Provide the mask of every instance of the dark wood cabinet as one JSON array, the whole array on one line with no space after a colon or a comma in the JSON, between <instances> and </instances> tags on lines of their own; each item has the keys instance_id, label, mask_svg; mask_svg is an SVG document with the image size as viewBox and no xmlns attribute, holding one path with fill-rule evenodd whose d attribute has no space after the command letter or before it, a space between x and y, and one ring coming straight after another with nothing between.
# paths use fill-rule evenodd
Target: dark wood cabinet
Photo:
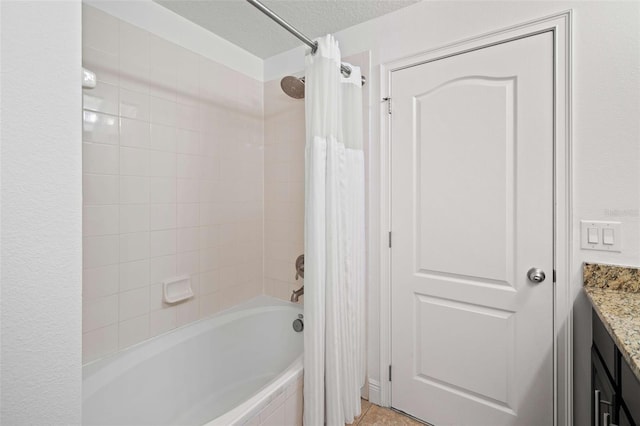
<instances>
[{"instance_id":1,"label":"dark wood cabinet","mask_svg":"<svg viewBox=\"0 0 640 426\"><path fill-rule=\"evenodd\" d=\"M640 426L640 383L629 367L595 311L592 314L593 344L591 353L592 365L591 371L592 403L592 426Z\"/></svg>"},{"instance_id":2,"label":"dark wood cabinet","mask_svg":"<svg viewBox=\"0 0 640 426\"><path fill-rule=\"evenodd\" d=\"M608 372L596 348L593 346L591 355L592 359L592 408L592 424L595 426L604 426L604 417L608 413L610 422L616 424L618 415L616 411L617 401L616 386L612 381Z\"/></svg>"}]
</instances>

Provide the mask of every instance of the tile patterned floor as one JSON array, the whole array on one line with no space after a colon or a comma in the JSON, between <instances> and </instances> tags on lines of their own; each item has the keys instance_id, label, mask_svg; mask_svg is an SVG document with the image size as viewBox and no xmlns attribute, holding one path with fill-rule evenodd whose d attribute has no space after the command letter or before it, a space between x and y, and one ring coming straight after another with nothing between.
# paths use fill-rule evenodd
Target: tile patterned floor
<instances>
[{"instance_id":1,"label":"tile patterned floor","mask_svg":"<svg viewBox=\"0 0 640 426\"><path fill-rule=\"evenodd\" d=\"M380 425L399 426L420 426L424 424L395 411L372 404L365 400L362 400L362 414L351 423L345 426L353 426L357 425L362 426Z\"/></svg>"}]
</instances>

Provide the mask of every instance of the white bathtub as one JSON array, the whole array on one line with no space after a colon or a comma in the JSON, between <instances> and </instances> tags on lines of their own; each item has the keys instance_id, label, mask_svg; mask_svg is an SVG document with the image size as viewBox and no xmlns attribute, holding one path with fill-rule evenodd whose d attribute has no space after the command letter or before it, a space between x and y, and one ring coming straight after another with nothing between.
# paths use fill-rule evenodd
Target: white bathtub
<instances>
[{"instance_id":1,"label":"white bathtub","mask_svg":"<svg viewBox=\"0 0 640 426\"><path fill-rule=\"evenodd\" d=\"M196 322L137 345L113 356L90 363L83 367L83 425L221 425L260 424L264 423L300 425L302 421L302 365L303 335L293 330L292 323L302 311L301 306L262 296L208 319Z\"/></svg>"}]
</instances>

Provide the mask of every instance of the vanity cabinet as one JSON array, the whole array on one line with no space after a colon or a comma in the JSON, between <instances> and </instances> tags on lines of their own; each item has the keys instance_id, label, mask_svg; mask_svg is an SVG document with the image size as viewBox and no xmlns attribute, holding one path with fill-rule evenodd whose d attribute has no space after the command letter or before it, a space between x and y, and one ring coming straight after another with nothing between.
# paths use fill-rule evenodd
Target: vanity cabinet
<instances>
[{"instance_id":1,"label":"vanity cabinet","mask_svg":"<svg viewBox=\"0 0 640 426\"><path fill-rule=\"evenodd\" d=\"M592 426L640 426L640 382L622 356L620 352L595 311L592 314L593 343L591 352L592 366L591 370L592 404Z\"/></svg>"}]
</instances>

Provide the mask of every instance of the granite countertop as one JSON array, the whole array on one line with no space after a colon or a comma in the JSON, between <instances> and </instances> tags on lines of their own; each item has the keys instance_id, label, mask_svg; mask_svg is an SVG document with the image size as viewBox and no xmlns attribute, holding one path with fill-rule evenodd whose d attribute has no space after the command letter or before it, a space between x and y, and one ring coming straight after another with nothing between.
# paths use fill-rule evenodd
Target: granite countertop
<instances>
[{"instance_id":1,"label":"granite countertop","mask_svg":"<svg viewBox=\"0 0 640 426\"><path fill-rule=\"evenodd\" d=\"M629 365L636 376L640 381L640 268L636 268L594 264L584 264L584 289L594 308L609 333L618 347L623 357Z\"/></svg>"}]
</instances>

